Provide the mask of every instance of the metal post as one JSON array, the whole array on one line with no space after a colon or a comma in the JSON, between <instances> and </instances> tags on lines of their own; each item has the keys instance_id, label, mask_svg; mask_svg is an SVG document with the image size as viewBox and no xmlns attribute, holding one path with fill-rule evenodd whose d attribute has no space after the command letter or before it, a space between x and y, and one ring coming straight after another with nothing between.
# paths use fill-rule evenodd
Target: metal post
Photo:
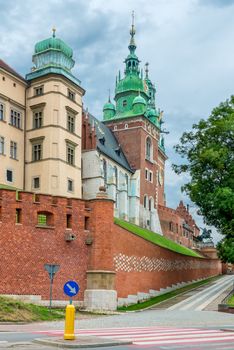
<instances>
[{"instance_id":1,"label":"metal post","mask_svg":"<svg viewBox=\"0 0 234 350\"><path fill-rule=\"evenodd\" d=\"M52 294L53 280L53 275L51 279L50 277L50 310L51 312L52 304Z\"/></svg>"}]
</instances>

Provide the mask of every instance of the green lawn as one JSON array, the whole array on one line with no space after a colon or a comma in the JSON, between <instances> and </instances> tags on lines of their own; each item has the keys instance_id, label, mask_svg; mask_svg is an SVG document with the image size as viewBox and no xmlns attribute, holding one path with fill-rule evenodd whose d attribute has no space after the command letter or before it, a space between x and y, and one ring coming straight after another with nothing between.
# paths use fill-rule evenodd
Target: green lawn
<instances>
[{"instance_id":1,"label":"green lawn","mask_svg":"<svg viewBox=\"0 0 234 350\"><path fill-rule=\"evenodd\" d=\"M146 301L131 305L127 306L120 307L119 306L118 311L135 311L139 310L144 309L157 304L161 302L169 299L185 292L191 290L200 286L211 282L216 280L221 277L220 276L216 276L200 281L199 281L183 287L167 293L154 297Z\"/></svg>"},{"instance_id":2,"label":"green lawn","mask_svg":"<svg viewBox=\"0 0 234 350\"><path fill-rule=\"evenodd\" d=\"M8 298L0 297L0 322L18 322L43 321L47 321L61 319L65 319L65 310L61 309L52 309L51 312L48 308L31 304L29 304L18 301Z\"/></svg>"},{"instance_id":3,"label":"green lawn","mask_svg":"<svg viewBox=\"0 0 234 350\"><path fill-rule=\"evenodd\" d=\"M227 304L230 306L234 307L234 293L228 300Z\"/></svg>"},{"instance_id":4,"label":"green lawn","mask_svg":"<svg viewBox=\"0 0 234 350\"><path fill-rule=\"evenodd\" d=\"M185 255L200 258L204 258L196 252L188 248L174 242L174 241L170 240L165 237L146 229L144 229L131 223L125 221L117 218L114 218L114 223L123 228L159 246L168 249L177 253Z\"/></svg>"}]
</instances>

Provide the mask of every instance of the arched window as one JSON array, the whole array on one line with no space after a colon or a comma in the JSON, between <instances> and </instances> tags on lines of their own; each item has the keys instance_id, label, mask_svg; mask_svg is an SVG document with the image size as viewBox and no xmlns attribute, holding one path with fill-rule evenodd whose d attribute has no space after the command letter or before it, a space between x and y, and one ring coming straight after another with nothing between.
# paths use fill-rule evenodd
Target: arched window
<instances>
[{"instance_id":1,"label":"arched window","mask_svg":"<svg viewBox=\"0 0 234 350\"><path fill-rule=\"evenodd\" d=\"M154 202L152 196L149 200L149 211L152 211L154 207Z\"/></svg>"},{"instance_id":2,"label":"arched window","mask_svg":"<svg viewBox=\"0 0 234 350\"><path fill-rule=\"evenodd\" d=\"M118 188L118 170L116 166L114 166L114 174L115 178L116 188Z\"/></svg>"},{"instance_id":3,"label":"arched window","mask_svg":"<svg viewBox=\"0 0 234 350\"><path fill-rule=\"evenodd\" d=\"M148 200L148 199L147 195L144 195L144 208L148 208L147 207L148 202L147 204Z\"/></svg>"},{"instance_id":4,"label":"arched window","mask_svg":"<svg viewBox=\"0 0 234 350\"><path fill-rule=\"evenodd\" d=\"M150 137L147 137L146 142L146 159L151 160L152 158L152 143Z\"/></svg>"},{"instance_id":5,"label":"arched window","mask_svg":"<svg viewBox=\"0 0 234 350\"><path fill-rule=\"evenodd\" d=\"M107 164L105 159L103 159L103 171L104 183L106 186L107 182Z\"/></svg>"},{"instance_id":6,"label":"arched window","mask_svg":"<svg viewBox=\"0 0 234 350\"><path fill-rule=\"evenodd\" d=\"M128 195L128 193L129 179L127 174L125 174L126 187L127 193Z\"/></svg>"},{"instance_id":7,"label":"arched window","mask_svg":"<svg viewBox=\"0 0 234 350\"><path fill-rule=\"evenodd\" d=\"M38 212L37 213L37 226L43 227L44 226L53 226L54 222L53 221L53 214L50 212L44 211L40 211Z\"/></svg>"}]
</instances>

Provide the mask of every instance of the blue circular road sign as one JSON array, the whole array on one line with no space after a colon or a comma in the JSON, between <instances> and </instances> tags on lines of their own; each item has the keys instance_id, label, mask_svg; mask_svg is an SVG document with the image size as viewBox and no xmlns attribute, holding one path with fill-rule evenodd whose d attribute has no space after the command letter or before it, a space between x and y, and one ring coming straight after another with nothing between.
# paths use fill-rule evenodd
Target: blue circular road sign
<instances>
[{"instance_id":1,"label":"blue circular road sign","mask_svg":"<svg viewBox=\"0 0 234 350\"><path fill-rule=\"evenodd\" d=\"M74 281L70 281L66 282L63 289L64 289L64 293L70 297L72 297L76 295L79 291L80 288L78 284Z\"/></svg>"}]
</instances>

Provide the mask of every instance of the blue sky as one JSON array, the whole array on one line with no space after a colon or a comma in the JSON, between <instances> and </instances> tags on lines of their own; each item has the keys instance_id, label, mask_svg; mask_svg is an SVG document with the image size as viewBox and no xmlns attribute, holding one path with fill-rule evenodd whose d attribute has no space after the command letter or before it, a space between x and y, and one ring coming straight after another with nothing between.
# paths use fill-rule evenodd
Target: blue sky
<instances>
[{"instance_id":1,"label":"blue sky","mask_svg":"<svg viewBox=\"0 0 234 350\"><path fill-rule=\"evenodd\" d=\"M179 190L188 177L175 175L171 169L171 163L180 161L173 149L183 131L190 130L193 124L202 118L207 118L212 108L233 94L234 48L233 44L234 32L234 0L160 0L136 1L93 0L89 1L77 0L43 0L39 1L29 0L0 0L0 57L16 70L23 75L30 71L32 64L31 59L35 43L50 36L52 26L57 28L56 34L73 48L76 62L73 72L82 82L82 86L86 89L84 104L97 118L102 119L102 107L108 97L108 88L113 94L116 74L120 68L123 73L123 60L128 54L129 32L131 21L131 11L135 12L137 54L143 67L146 61L150 62L150 78L157 86L157 106L164 111L164 127L170 132L165 141L168 157L166 172L166 194L168 206L176 207L181 197L187 204L188 200ZM191 212L195 215L196 209L191 206ZM198 224L203 225L201 219Z\"/></svg>"}]
</instances>

